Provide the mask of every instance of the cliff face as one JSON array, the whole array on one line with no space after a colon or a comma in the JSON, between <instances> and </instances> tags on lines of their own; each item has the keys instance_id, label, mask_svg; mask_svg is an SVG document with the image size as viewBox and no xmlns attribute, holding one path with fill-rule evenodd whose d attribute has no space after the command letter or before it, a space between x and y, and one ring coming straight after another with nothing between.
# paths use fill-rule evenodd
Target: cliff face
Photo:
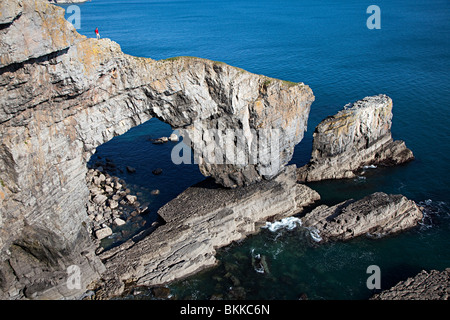
<instances>
[{"instance_id":1,"label":"cliff face","mask_svg":"<svg viewBox=\"0 0 450 320\"><path fill-rule=\"evenodd\" d=\"M204 174L213 176L217 182L229 187L248 185L265 178L271 178L281 171L292 156L293 148L303 137L311 103L314 99L311 89L302 83L294 84L249 73L243 70L209 60L185 57L160 61L129 56L121 52L119 45L107 39L95 40L79 35L64 18L64 10L40 0L9 0L1 2L0 31L0 190L0 260L2 264L0 272L0 297L9 298L24 294L29 297L42 296L53 298L75 296L93 279L98 278L104 267L92 252L93 245L89 232L86 210L88 191L85 180L87 171L86 164L96 147L153 117L157 117L175 128L182 128L187 135L194 134L193 127L203 133L214 127L223 136L227 129L241 129L248 147L256 129L278 129L276 138L278 148L271 158L276 159L275 166L263 157L268 153L263 150L262 157L252 163L218 164L200 160L200 169ZM69 265L80 265L82 273L82 289L67 292L64 278ZM207 142L206 138L193 145L200 152Z\"/></svg>"},{"instance_id":2,"label":"cliff face","mask_svg":"<svg viewBox=\"0 0 450 320\"><path fill-rule=\"evenodd\" d=\"M414 159L413 153L406 147L404 142L399 140L395 141L391 137L392 114L393 103L391 98L385 95L378 95L365 98L354 103L347 105L338 113L325 119L317 126L313 135L313 145L311 158L308 164L298 169L298 181L316 181L329 179L354 178L356 172L364 166L373 165L397 165Z\"/></svg>"}]
</instances>

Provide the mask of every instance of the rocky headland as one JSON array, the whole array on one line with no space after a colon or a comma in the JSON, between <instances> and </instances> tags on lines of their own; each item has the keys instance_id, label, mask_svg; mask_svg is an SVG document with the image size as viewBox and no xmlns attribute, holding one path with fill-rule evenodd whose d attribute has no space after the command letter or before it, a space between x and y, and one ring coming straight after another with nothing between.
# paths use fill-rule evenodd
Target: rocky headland
<instances>
[{"instance_id":1,"label":"rocky headland","mask_svg":"<svg viewBox=\"0 0 450 320\"><path fill-rule=\"evenodd\" d=\"M0 299L51 299L78 298L88 289L93 289L97 298L109 298L122 293L127 285L160 285L186 276L216 263L215 250L258 231L265 222L299 214L320 199L319 194L300 182L353 176L360 166L375 164L396 164L412 159L412 154L402 142L393 141L391 136L392 100L384 95L366 98L347 107L336 116L327 119L315 129L312 162L303 168L288 165L296 145L302 140L314 95L309 86L256 75L220 62L191 57L180 57L157 61L123 54L118 44L108 39L90 39L80 35L64 18L64 10L44 0L9 0L0 2L0 134ZM99 240L109 236L112 225L126 223L128 213L144 214L146 208L127 190L125 183L97 167L88 169L87 164L97 147L154 116L180 131L196 153L200 171L210 178L186 190L158 211L161 224L156 228L146 229L125 242L109 250L98 250ZM412 227L421 217L420 209L404 197L378 193L360 201L349 201L333 207L320 206L302 219L324 239L345 239L366 233L382 235ZM237 161L211 162L205 151L211 143L215 143L215 156L228 154L228 146L237 147L249 158ZM67 286L68 272L75 265L81 274L79 286ZM256 142L269 137L278 148L256 148L258 154L253 154ZM235 132L237 139L228 140L230 131Z\"/></svg>"},{"instance_id":2,"label":"rocky headland","mask_svg":"<svg viewBox=\"0 0 450 320\"><path fill-rule=\"evenodd\" d=\"M404 163L414 159L412 151L407 148L403 140L393 140L391 133L393 103L391 98L383 94L375 96L371 96L347 105L335 115L326 118L317 126L313 135L313 144L311 158L308 164L298 169L298 180L302 182L318 181L332 179L352 178L356 176L358 171L367 166L374 166L379 165L390 166Z\"/></svg>"}]
</instances>

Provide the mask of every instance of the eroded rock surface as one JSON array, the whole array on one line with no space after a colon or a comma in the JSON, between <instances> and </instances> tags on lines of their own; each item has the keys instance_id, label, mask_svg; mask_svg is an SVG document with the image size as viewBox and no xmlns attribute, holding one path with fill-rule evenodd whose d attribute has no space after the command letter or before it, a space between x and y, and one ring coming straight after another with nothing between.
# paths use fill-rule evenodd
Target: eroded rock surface
<instances>
[{"instance_id":1,"label":"eroded rock surface","mask_svg":"<svg viewBox=\"0 0 450 320\"><path fill-rule=\"evenodd\" d=\"M415 276L400 282L391 288L373 296L370 300L449 300L450 294L450 267L442 271L435 270L427 271L424 270Z\"/></svg>"},{"instance_id":2,"label":"eroded rock surface","mask_svg":"<svg viewBox=\"0 0 450 320\"><path fill-rule=\"evenodd\" d=\"M365 235L373 237L379 237L400 232L415 226L423 218L423 214L421 210L414 201L408 199L401 195L389 195L381 192L377 192L357 201L351 200L346 201L331 207L323 205L316 208L302 218L303 226L315 229L323 241L336 240L347 240L358 236Z\"/></svg>"},{"instance_id":3,"label":"eroded rock surface","mask_svg":"<svg viewBox=\"0 0 450 320\"><path fill-rule=\"evenodd\" d=\"M241 129L249 139L253 130L277 128L280 132L274 158L279 160L270 175L262 171L270 162L258 160L254 163L200 166L202 173L216 177L218 182L231 187L250 184L265 178L269 179L282 170L292 156L294 145L302 139L311 103L314 99L311 89L302 83L295 84L258 75L221 63L197 58L183 57L158 61L130 56L123 53L118 44L108 39L90 39L78 34L72 25L64 19L64 10L43 0L7 0L1 2L0 35L0 258L2 265L0 276L0 298L24 297L24 293L34 297L74 297L82 293L87 282L97 277L102 271L101 262L94 256L87 255L95 245L90 239L89 220L86 211L89 192L85 179L87 172L86 163L98 146L153 117L157 117L175 128L188 129L198 123L203 133L211 127L225 131L229 129ZM67 269L71 264L80 266L83 280L81 289L66 290ZM25 264L33 265L33 269L26 269Z\"/></svg>"},{"instance_id":4,"label":"eroded rock surface","mask_svg":"<svg viewBox=\"0 0 450 320\"><path fill-rule=\"evenodd\" d=\"M347 105L338 113L325 119L317 126L313 135L313 145L311 158L308 164L298 169L298 181L317 181L331 179L351 178L356 176L356 172L365 166L376 165L395 165L407 162L414 159L412 151L408 149L403 141L399 140L394 141L391 134L393 100L384 94L365 98Z\"/></svg>"}]
</instances>

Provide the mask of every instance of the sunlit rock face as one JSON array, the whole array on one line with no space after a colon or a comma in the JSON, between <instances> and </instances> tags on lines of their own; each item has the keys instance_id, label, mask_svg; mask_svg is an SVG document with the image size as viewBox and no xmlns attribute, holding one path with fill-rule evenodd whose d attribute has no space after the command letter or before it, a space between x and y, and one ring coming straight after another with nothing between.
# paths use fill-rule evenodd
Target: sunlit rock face
<instances>
[{"instance_id":1,"label":"sunlit rock face","mask_svg":"<svg viewBox=\"0 0 450 320\"><path fill-rule=\"evenodd\" d=\"M316 181L329 179L354 178L357 171L365 166L380 165L397 165L414 159L412 151L408 149L403 141L399 140L394 141L391 134L392 114L393 103L391 98L382 94L375 96L368 97L347 105L335 115L326 118L316 127L313 137L313 145L311 158L308 164L298 169L298 180L303 182L308 181Z\"/></svg>"},{"instance_id":2,"label":"sunlit rock face","mask_svg":"<svg viewBox=\"0 0 450 320\"><path fill-rule=\"evenodd\" d=\"M98 146L153 117L157 117L175 128L185 129L186 137L195 142L192 129L197 125L203 137L192 146L199 156L199 169L225 187L239 187L275 177L291 159L294 147L303 137L311 104L314 99L311 89L302 83L291 83L258 75L221 63L197 58L183 57L158 61L130 56L123 53L118 44L108 39L90 39L78 34L71 24L64 19L64 10L42 0L8 0L1 2L0 38L0 259L3 263L0 275L0 296L7 298L26 296L55 298L75 296L84 290L86 285L103 271L103 265L92 252L94 246L89 231L86 208L89 193L85 180L87 162ZM205 154L205 145L210 145L207 133L213 129L224 137L228 130L239 132L246 147L243 151L252 161L211 161ZM65 281L68 267L73 264L80 266L83 275L81 289L68 290ZM261 142L256 154L251 152L256 141L263 141L267 135L274 137L269 144ZM221 152L225 146L218 144L215 155ZM239 138L232 142L237 146Z\"/></svg>"}]
</instances>

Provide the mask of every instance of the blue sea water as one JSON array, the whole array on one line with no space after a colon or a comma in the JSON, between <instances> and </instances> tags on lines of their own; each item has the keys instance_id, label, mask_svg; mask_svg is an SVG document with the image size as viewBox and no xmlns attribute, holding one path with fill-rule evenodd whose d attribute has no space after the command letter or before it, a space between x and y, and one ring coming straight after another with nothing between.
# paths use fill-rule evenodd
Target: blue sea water
<instances>
[{"instance_id":1,"label":"blue sea water","mask_svg":"<svg viewBox=\"0 0 450 320\"><path fill-rule=\"evenodd\" d=\"M450 197L449 192L450 170L450 72L450 2L446 0L413 0L373 1L261 0L197 1L94 0L78 5L81 12L81 28L77 31L89 37L95 37L94 31L97 26L101 36L115 40L127 54L158 59L180 56L196 56L227 63L258 74L308 84L317 98L312 105L307 132L304 139L296 148L292 162L300 166L307 162L310 156L314 127L325 117L336 113L346 104L370 95L382 93L389 95L394 101L392 130L394 139L402 139L415 154L416 160L400 167L371 169L363 179L314 183L309 185L321 194L323 203L334 204L349 198L358 199L373 192L401 193L425 206L429 216L420 227L397 236L376 240L362 239L319 246L309 240L301 228L273 233L267 230L218 252L219 266L172 285L171 289L178 298L208 299L213 295L231 298L264 299L297 299L303 292L311 299L367 299L373 292L366 287L367 267L373 264L381 267L383 289L424 269L443 269L450 266ZM169 159L173 144L153 145L148 138L171 135L172 129L167 125L153 119L99 147L96 156L112 158L119 167L134 166L137 174L117 173L150 204L153 219L158 208L191 185L204 179L195 165L174 166ZM374 3L381 8L381 29L369 30L365 23L370 16L365 10ZM255 272L251 262L254 253L266 256L271 274ZM150 172L158 167L163 169L163 174L157 177ZM151 197L149 190L160 189L161 195ZM239 287L239 297L233 288Z\"/></svg>"}]
</instances>

